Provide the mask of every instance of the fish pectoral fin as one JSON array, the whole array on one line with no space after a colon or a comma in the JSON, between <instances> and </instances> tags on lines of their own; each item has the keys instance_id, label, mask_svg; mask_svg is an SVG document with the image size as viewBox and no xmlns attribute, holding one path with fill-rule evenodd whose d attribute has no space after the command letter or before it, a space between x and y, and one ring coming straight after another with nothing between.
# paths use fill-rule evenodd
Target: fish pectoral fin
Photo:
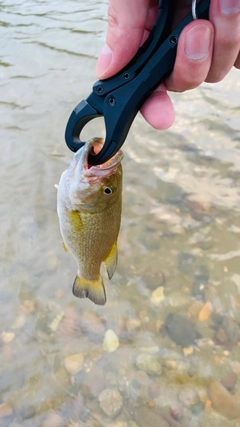
<instances>
[{"instance_id":1,"label":"fish pectoral fin","mask_svg":"<svg viewBox=\"0 0 240 427\"><path fill-rule=\"evenodd\" d=\"M63 240L63 248L67 253L69 250L67 246Z\"/></svg>"},{"instance_id":2,"label":"fish pectoral fin","mask_svg":"<svg viewBox=\"0 0 240 427\"><path fill-rule=\"evenodd\" d=\"M110 252L104 261L103 261L106 266L108 275L108 278L111 279L116 269L117 265L118 253L117 244L115 241L114 243L110 251Z\"/></svg>"},{"instance_id":3,"label":"fish pectoral fin","mask_svg":"<svg viewBox=\"0 0 240 427\"><path fill-rule=\"evenodd\" d=\"M81 298L88 298L96 304L100 305L104 305L106 302L106 295L104 285L101 276L96 280L92 280L86 279L84 277L77 275L74 282L73 287L73 292L74 296Z\"/></svg>"},{"instance_id":4,"label":"fish pectoral fin","mask_svg":"<svg viewBox=\"0 0 240 427\"><path fill-rule=\"evenodd\" d=\"M68 211L69 220L71 225L75 231L80 232L82 230L83 226L80 214L78 211Z\"/></svg>"}]
</instances>

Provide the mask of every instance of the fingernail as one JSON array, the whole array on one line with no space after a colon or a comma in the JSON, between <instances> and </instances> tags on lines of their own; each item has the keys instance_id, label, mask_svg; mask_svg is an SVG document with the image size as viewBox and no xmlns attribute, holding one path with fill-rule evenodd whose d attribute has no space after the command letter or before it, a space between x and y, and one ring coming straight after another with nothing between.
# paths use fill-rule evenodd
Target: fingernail
<instances>
[{"instance_id":1,"label":"fingernail","mask_svg":"<svg viewBox=\"0 0 240 427\"><path fill-rule=\"evenodd\" d=\"M110 64L112 59L112 52L108 45L106 44L105 44L99 56L96 68L96 73L98 78L102 77L106 72L109 67Z\"/></svg>"},{"instance_id":2,"label":"fingernail","mask_svg":"<svg viewBox=\"0 0 240 427\"><path fill-rule=\"evenodd\" d=\"M219 6L222 13L226 15L233 15L239 12L240 10L240 0L219 0Z\"/></svg>"},{"instance_id":3,"label":"fingernail","mask_svg":"<svg viewBox=\"0 0 240 427\"><path fill-rule=\"evenodd\" d=\"M212 38L212 33L208 26L203 24L199 24L191 28L185 35L184 48L185 52L189 59L196 61L199 61L204 59L208 56Z\"/></svg>"}]
</instances>

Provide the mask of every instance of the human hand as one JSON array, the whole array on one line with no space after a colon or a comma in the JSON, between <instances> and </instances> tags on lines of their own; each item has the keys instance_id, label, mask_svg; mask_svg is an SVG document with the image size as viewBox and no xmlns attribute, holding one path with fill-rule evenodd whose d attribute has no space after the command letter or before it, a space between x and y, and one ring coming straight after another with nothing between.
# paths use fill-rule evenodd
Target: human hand
<instances>
[{"instance_id":1,"label":"human hand","mask_svg":"<svg viewBox=\"0 0 240 427\"><path fill-rule=\"evenodd\" d=\"M173 72L151 95L141 108L141 113L150 125L157 129L165 129L171 126L174 120L174 109L167 91L173 91L180 92L195 88L205 81L210 83L221 81L234 66L240 70L240 0L211 0L209 16L209 20L196 20L187 25L183 30L178 41L177 54ZM112 76L122 69L133 57L148 36L156 20L158 5L158 0L109 0L109 9L108 26L106 43L99 57L97 65L97 75L99 79L104 79ZM192 0L177 0L174 19L175 27L191 9Z\"/></svg>"}]
</instances>

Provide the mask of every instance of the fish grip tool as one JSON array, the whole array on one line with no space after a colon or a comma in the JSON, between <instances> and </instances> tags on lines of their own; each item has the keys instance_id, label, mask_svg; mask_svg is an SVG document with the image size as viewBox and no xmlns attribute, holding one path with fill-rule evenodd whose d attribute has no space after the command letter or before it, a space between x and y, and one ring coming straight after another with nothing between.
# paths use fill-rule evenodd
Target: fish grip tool
<instances>
[{"instance_id":1,"label":"fish grip tool","mask_svg":"<svg viewBox=\"0 0 240 427\"><path fill-rule=\"evenodd\" d=\"M93 86L92 92L86 100L82 100L75 108L70 116L66 127L65 138L67 146L75 153L84 143L80 138L81 131L88 122L94 118L103 116L105 121L106 135L104 144L101 150L97 155L89 154L88 161L90 165L96 165L104 163L112 157L121 147L125 140L131 125L137 113L140 109L144 102L162 81L170 74L173 69L175 61L178 41L180 34L184 27L194 19L192 11L187 15L173 31L171 32L173 16L174 0L161 0L159 6L158 17L154 26L148 38L131 61L116 75L105 80L99 80ZM203 19L208 19L210 0L201 0L196 6L196 17Z\"/></svg>"}]
</instances>

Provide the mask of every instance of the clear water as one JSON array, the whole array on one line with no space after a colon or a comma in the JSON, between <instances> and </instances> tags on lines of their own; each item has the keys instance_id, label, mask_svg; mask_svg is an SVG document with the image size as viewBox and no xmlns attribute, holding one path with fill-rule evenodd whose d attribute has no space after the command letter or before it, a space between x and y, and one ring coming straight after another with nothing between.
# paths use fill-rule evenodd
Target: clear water
<instances>
[{"instance_id":1,"label":"clear water","mask_svg":"<svg viewBox=\"0 0 240 427\"><path fill-rule=\"evenodd\" d=\"M137 427L147 426L240 426L240 411L231 419L240 398L240 195L240 166L239 73L234 69L223 82L215 85L204 84L196 90L172 96L176 111L175 125L165 133L152 130L138 115L124 146L124 175L122 224L119 239L119 261L117 271L110 283L103 272L108 301L104 307L97 307L89 301L75 299L71 290L76 271L74 260L63 251L56 211L56 190L54 186L70 162L72 154L66 147L63 136L67 119L75 105L89 94L95 78L96 59L104 41L106 28L107 1L59 1L5 0L0 2L0 141L1 145L0 270L0 426L7 426L84 426ZM119 339L119 347L110 353L103 345L105 334L111 328ZM110 389L109 413L104 410L105 389ZM89 129L91 136L99 135L99 123L93 122ZM170 313L181 316L179 324L166 322ZM189 331L182 318L191 322ZM153 371L156 364L161 367L159 372ZM117 390L120 394L115 397L112 390ZM75 363L71 355L77 355ZM225 384L222 391L220 381Z\"/></svg>"}]
</instances>

